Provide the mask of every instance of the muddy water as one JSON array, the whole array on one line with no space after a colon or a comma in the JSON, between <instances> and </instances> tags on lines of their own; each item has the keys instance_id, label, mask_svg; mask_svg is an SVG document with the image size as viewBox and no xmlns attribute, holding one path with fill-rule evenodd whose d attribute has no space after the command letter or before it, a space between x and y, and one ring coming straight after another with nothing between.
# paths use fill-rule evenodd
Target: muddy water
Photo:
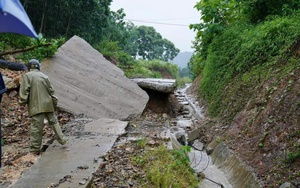
<instances>
[{"instance_id":1,"label":"muddy water","mask_svg":"<svg viewBox=\"0 0 300 188\"><path fill-rule=\"evenodd\" d=\"M202 120L204 117L203 109L194 99L187 96L186 91L190 85L187 85L186 87L180 90L177 90L175 94L179 102L183 105L182 112L180 116L173 120L173 125L170 129L171 142L173 148L179 148L184 145L188 145L188 136L187 132L193 129L196 122ZM229 182L227 178L223 172L219 168L213 164L211 157L207 154L202 143L196 140L193 144L189 153L190 165L200 176L205 177L199 185L199 187L204 188L218 188L220 187L229 188L233 187Z\"/></svg>"}]
</instances>

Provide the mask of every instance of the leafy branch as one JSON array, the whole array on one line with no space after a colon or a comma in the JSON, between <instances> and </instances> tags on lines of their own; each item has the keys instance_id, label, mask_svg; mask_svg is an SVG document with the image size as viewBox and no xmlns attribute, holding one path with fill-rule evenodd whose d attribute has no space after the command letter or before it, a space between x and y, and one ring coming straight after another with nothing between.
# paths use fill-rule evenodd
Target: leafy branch
<instances>
[{"instance_id":1,"label":"leafy branch","mask_svg":"<svg viewBox=\"0 0 300 188\"><path fill-rule=\"evenodd\" d=\"M46 47L51 46L51 43L47 43L45 44L41 44L37 46L34 46L22 49L17 49L1 52L0 53L0 57L4 57L2 56L6 55L20 53L24 52L31 51L39 47Z\"/></svg>"}]
</instances>

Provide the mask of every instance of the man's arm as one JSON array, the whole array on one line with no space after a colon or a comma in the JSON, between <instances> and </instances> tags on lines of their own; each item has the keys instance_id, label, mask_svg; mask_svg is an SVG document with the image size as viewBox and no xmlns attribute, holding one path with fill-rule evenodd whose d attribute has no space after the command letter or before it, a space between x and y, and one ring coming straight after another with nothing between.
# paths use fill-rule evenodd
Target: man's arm
<instances>
[{"instance_id":1,"label":"man's arm","mask_svg":"<svg viewBox=\"0 0 300 188\"><path fill-rule=\"evenodd\" d=\"M55 95L55 93L51 83L49 79L47 79L48 84L49 88L49 92L52 98L54 108L56 108L58 103L58 99Z\"/></svg>"},{"instance_id":2,"label":"man's arm","mask_svg":"<svg viewBox=\"0 0 300 188\"><path fill-rule=\"evenodd\" d=\"M22 80L20 85L19 98L19 103L22 105L24 105L28 103L28 99L30 91L30 85L28 76L25 73L22 77Z\"/></svg>"}]
</instances>

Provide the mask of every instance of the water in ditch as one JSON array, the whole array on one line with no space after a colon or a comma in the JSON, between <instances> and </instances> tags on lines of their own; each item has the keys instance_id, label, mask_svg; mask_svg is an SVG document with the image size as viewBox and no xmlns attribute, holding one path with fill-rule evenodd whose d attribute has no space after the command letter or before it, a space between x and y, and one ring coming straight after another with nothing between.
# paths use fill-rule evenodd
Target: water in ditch
<instances>
[{"instance_id":1,"label":"water in ditch","mask_svg":"<svg viewBox=\"0 0 300 188\"><path fill-rule=\"evenodd\" d=\"M172 121L172 125L170 128L169 132L171 139L171 144L173 148L178 148L184 145L188 145L188 136L187 131L193 128L194 124L204 118L203 110L196 100L186 94L186 90L191 85L187 85L184 89L177 90L175 94L178 100L183 106L182 114ZM229 188L233 187L229 182L225 175L219 168L214 165L210 156L206 152L203 145L199 140L195 140L191 147L191 152L188 153L190 160L190 165L198 174L204 178L199 185L199 187L204 188L218 188L222 187L225 188Z\"/></svg>"}]
</instances>

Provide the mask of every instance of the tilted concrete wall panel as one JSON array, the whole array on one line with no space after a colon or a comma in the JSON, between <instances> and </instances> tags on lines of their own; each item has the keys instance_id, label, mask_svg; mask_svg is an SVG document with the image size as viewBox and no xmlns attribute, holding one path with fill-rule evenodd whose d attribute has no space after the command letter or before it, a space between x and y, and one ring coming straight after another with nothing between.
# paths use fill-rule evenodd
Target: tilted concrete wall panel
<instances>
[{"instance_id":1,"label":"tilted concrete wall panel","mask_svg":"<svg viewBox=\"0 0 300 188\"><path fill-rule=\"evenodd\" d=\"M82 113L94 118L109 118L125 120L141 115L149 99L148 94L136 84L125 76L123 71L105 59L103 55L81 38L77 36L74 36L60 47L53 58L46 59L42 62L41 71L48 75L52 83L55 90L55 93L59 100L59 107L60 107L75 114L80 114Z\"/></svg>"}]
</instances>

